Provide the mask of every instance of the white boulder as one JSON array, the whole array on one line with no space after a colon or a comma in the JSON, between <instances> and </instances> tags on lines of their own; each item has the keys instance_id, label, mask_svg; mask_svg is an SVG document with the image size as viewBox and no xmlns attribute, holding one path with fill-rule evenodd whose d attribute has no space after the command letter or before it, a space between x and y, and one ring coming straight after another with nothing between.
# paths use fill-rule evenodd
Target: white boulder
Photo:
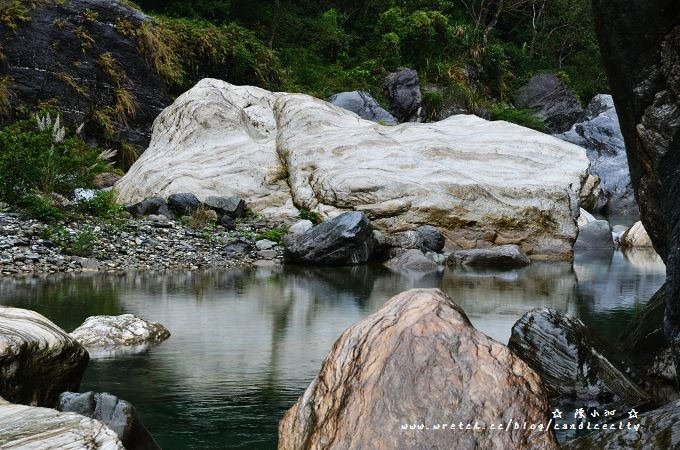
<instances>
[{"instance_id":1,"label":"white boulder","mask_svg":"<svg viewBox=\"0 0 680 450\"><path fill-rule=\"evenodd\" d=\"M653 247L652 242L642 223L638 221L620 237L620 245L625 248Z\"/></svg>"},{"instance_id":2,"label":"white boulder","mask_svg":"<svg viewBox=\"0 0 680 450\"><path fill-rule=\"evenodd\" d=\"M0 397L0 449L72 449L95 450L125 450L115 432L100 422L74 413L67 413L59 412L53 409L11 404Z\"/></svg>"},{"instance_id":3,"label":"white boulder","mask_svg":"<svg viewBox=\"0 0 680 450\"><path fill-rule=\"evenodd\" d=\"M98 347L135 346L163 341L170 336L170 332L161 324L144 320L131 313L117 316L92 316L87 318L84 323L70 334L75 339L87 348Z\"/></svg>"},{"instance_id":4,"label":"white boulder","mask_svg":"<svg viewBox=\"0 0 680 450\"><path fill-rule=\"evenodd\" d=\"M402 231L427 223L446 231L452 244L465 248L491 244L517 244L532 257L568 257L577 234L578 195L589 164L583 149L544 134L506 122L489 122L474 116L457 115L440 122L426 124L408 123L389 128L363 119L346 110L302 94L273 93L252 87L240 87L207 78L181 96L156 121L150 147L116 186L121 201L131 203L152 196L166 196L178 192L194 192L200 199L210 195L234 195L243 198L255 212L276 220L290 219L298 215L294 206L317 212L326 220L350 209L364 212L378 229L389 232Z\"/></svg>"}]
</instances>

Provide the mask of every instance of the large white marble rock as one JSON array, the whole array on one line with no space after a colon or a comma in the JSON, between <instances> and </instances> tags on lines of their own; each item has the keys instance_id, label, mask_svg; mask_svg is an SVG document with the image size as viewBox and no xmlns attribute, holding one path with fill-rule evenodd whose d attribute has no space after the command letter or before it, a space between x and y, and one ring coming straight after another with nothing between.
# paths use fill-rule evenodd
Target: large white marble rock
<instances>
[{"instance_id":1,"label":"large white marble rock","mask_svg":"<svg viewBox=\"0 0 680 450\"><path fill-rule=\"evenodd\" d=\"M56 325L43 316L33 311L18 308L0 307L0 396L14 403L53 407L60 393L68 390L77 391L83 374L89 360L88 352L74 339Z\"/></svg>"},{"instance_id":2,"label":"large white marble rock","mask_svg":"<svg viewBox=\"0 0 680 450\"><path fill-rule=\"evenodd\" d=\"M32 449L36 450L51 449L115 450L125 450L114 431L98 421L73 413L63 413L52 409L11 404L0 397L0 449Z\"/></svg>"},{"instance_id":3,"label":"large white marble rock","mask_svg":"<svg viewBox=\"0 0 680 450\"><path fill-rule=\"evenodd\" d=\"M117 185L121 201L133 202L149 196L166 196L176 192L193 192L201 198L210 195L238 195L255 210L273 219L285 219L297 215L291 205L320 213L326 219L351 209L364 212L381 231L401 231L427 224L441 228L454 245L463 248L517 243L531 257L568 257L577 234L578 194L589 164L584 149L541 133L506 122L491 122L472 116L458 115L437 123L385 126L361 119L355 114L304 94L271 93L257 88L236 86L208 78L183 95L156 120L151 146Z\"/></svg>"}]
</instances>

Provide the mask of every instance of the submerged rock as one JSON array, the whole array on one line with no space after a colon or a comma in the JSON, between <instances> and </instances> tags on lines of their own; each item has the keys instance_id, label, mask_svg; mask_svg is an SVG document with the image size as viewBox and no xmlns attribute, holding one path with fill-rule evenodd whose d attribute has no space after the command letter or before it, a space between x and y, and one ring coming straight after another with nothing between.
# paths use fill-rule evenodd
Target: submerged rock
<instances>
[{"instance_id":1,"label":"submerged rock","mask_svg":"<svg viewBox=\"0 0 680 450\"><path fill-rule=\"evenodd\" d=\"M299 208L318 213L324 221L348 210L363 211L375 227L386 233L396 233L429 223L444 231L451 244L463 248L479 247L481 241L493 244L518 244L531 257L569 258L578 231L573 219L577 216L580 186L589 164L583 148L538 132L501 121L489 122L474 116L457 115L440 122L425 124L409 123L387 128L303 94L274 93L251 87L235 86L217 80L205 79L177 99L156 121L151 145L116 186L121 202L132 203L151 196L167 196L177 192L192 192L200 199L216 195L241 197L254 212L274 221L299 221Z\"/></svg>"},{"instance_id":2,"label":"submerged rock","mask_svg":"<svg viewBox=\"0 0 680 450\"><path fill-rule=\"evenodd\" d=\"M421 251L416 249L412 249L404 252L400 255L393 258L386 262L384 266L397 270L406 270L427 272L430 271L437 270L438 266L432 259L427 258L425 254Z\"/></svg>"},{"instance_id":3,"label":"submerged rock","mask_svg":"<svg viewBox=\"0 0 680 450\"><path fill-rule=\"evenodd\" d=\"M569 131L555 136L585 148L591 162L590 173L596 175L600 181L601 194L592 210L608 213L627 214L638 214L638 209L634 195L623 136L622 136L618 117L612 97L608 95L601 94L594 97L577 123Z\"/></svg>"},{"instance_id":4,"label":"submerged rock","mask_svg":"<svg viewBox=\"0 0 680 450\"><path fill-rule=\"evenodd\" d=\"M170 332L161 324L144 320L131 313L117 316L96 316L88 317L83 324L70 334L76 340L86 347L102 347L131 346L164 341L170 336Z\"/></svg>"},{"instance_id":5,"label":"submerged rock","mask_svg":"<svg viewBox=\"0 0 680 450\"><path fill-rule=\"evenodd\" d=\"M648 400L648 396L604 355L609 352L607 346L598 338L578 319L548 308L539 308L526 313L513 327L508 347L540 375L549 397L570 397L580 399L590 399L606 402L623 400L636 404L641 401Z\"/></svg>"},{"instance_id":6,"label":"submerged rock","mask_svg":"<svg viewBox=\"0 0 680 450\"><path fill-rule=\"evenodd\" d=\"M336 94L328 98L328 102L332 104L343 108L357 114L360 118L387 125L396 125L397 121L389 112L382 108L379 104L371 95L366 92L360 91L353 91Z\"/></svg>"},{"instance_id":7,"label":"submerged rock","mask_svg":"<svg viewBox=\"0 0 680 450\"><path fill-rule=\"evenodd\" d=\"M60 393L69 390L77 390L89 359L88 352L79 343L50 321L36 312L15 308L0 307L0 395L13 403L51 407L55 405Z\"/></svg>"},{"instance_id":8,"label":"submerged rock","mask_svg":"<svg viewBox=\"0 0 680 450\"><path fill-rule=\"evenodd\" d=\"M385 79L385 93L390 102L390 110L396 119L400 122L418 121L422 119L422 114L421 110L422 102L422 94L420 88L420 79L417 71L410 69L405 69L391 74Z\"/></svg>"},{"instance_id":9,"label":"submerged rock","mask_svg":"<svg viewBox=\"0 0 680 450\"><path fill-rule=\"evenodd\" d=\"M98 421L75 413L65 413L50 409L11 404L0 398L0 448L7 449L68 449L91 450L126 450L114 431Z\"/></svg>"},{"instance_id":10,"label":"submerged rock","mask_svg":"<svg viewBox=\"0 0 680 450\"><path fill-rule=\"evenodd\" d=\"M418 429L420 425L430 427L443 421L450 424L476 422L487 427L502 417L529 423L548 423L548 406L538 376L506 347L474 329L464 312L440 290L415 289L395 296L378 311L347 329L338 340L325 360L318 375L295 405L286 413L279 426L279 449L319 448L509 448L558 449L552 430L540 433L520 428L501 433L479 432L459 432Z\"/></svg>"},{"instance_id":11,"label":"submerged rock","mask_svg":"<svg viewBox=\"0 0 680 450\"><path fill-rule=\"evenodd\" d=\"M97 420L115 432L126 450L156 450L161 449L145 427L137 411L132 404L108 393L96 393L92 392L82 393L66 392L60 395L57 410L64 412L76 413L89 418Z\"/></svg>"},{"instance_id":12,"label":"submerged rock","mask_svg":"<svg viewBox=\"0 0 680 450\"><path fill-rule=\"evenodd\" d=\"M523 267L532 263L529 258L517 245L507 245L485 249L462 250L454 252L449 256L447 264L453 266L458 265L462 266L475 267L512 268Z\"/></svg>"},{"instance_id":13,"label":"submerged rock","mask_svg":"<svg viewBox=\"0 0 680 450\"><path fill-rule=\"evenodd\" d=\"M612 428L595 431L585 436L563 444L561 449L568 450L593 450L666 449L677 449L680 445L680 401L676 401L657 409L640 414L638 418L630 420L631 426L638 425L637 429L632 426L629 430L625 420L623 429L618 429L619 421L611 424Z\"/></svg>"},{"instance_id":14,"label":"submerged rock","mask_svg":"<svg viewBox=\"0 0 680 450\"><path fill-rule=\"evenodd\" d=\"M285 248L285 259L290 262L341 265L361 264L367 262L373 254L376 244L370 221L362 212L348 212L314 227L303 234L293 235L288 234L284 240Z\"/></svg>"},{"instance_id":15,"label":"submerged rock","mask_svg":"<svg viewBox=\"0 0 680 450\"><path fill-rule=\"evenodd\" d=\"M642 222L638 221L623 234L620 239L620 243L622 247L627 248L652 247L654 246L647 232L642 224Z\"/></svg>"},{"instance_id":16,"label":"submerged rock","mask_svg":"<svg viewBox=\"0 0 680 450\"><path fill-rule=\"evenodd\" d=\"M582 114L583 109L578 99L554 73L542 73L534 76L523 86L517 92L515 102L516 108L537 109L537 116L544 120L548 133L560 133L569 130Z\"/></svg>"},{"instance_id":17,"label":"submerged rock","mask_svg":"<svg viewBox=\"0 0 680 450\"><path fill-rule=\"evenodd\" d=\"M610 226L608 222L604 220L595 220L579 227L579 234L576 242L574 246L574 250L614 250L614 243Z\"/></svg>"}]
</instances>

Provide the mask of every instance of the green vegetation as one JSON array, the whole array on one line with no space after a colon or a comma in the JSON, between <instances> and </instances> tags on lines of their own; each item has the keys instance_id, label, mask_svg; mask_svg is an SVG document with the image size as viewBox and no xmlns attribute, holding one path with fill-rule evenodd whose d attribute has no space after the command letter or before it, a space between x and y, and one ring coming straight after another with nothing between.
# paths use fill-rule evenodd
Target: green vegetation
<instances>
[{"instance_id":1,"label":"green vegetation","mask_svg":"<svg viewBox=\"0 0 680 450\"><path fill-rule=\"evenodd\" d=\"M43 233L44 238L53 242L60 247L64 253L76 256L84 257L92 255L95 247L96 240L96 236L94 232L91 228L86 228L74 234L69 233L63 225L50 225Z\"/></svg>"},{"instance_id":2,"label":"green vegetation","mask_svg":"<svg viewBox=\"0 0 680 450\"><path fill-rule=\"evenodd\" d=\"M281 244L283 241L283 237L288 233L288 228L284 226L282 227L277 227L258 232L253 240L265 240L263 239L269 240L278 244Z\"/></svg>"},{"instance_id":3,"label":"green vegetation","mask_svg":"<svg viewBox=\"0 0 680 450\"><path fill-rule=\"evenodd\" d=\"M312 222L314 224L319 224L323 221L319 213L318 212L308 211L307 209L303 208L299 210L299 215L300 219L304 220L308 220Z\"/></svg>"},{"instance_id":4,"label":"green vegetation","mask_svg":"<svg viewBox=\"0 0 680 450\"><path fill-rule=\"evenodd\" d=\"M70 197L76 188L88 188L92 186L94 176L99 173L114 170L106 159L101 149L91 148L78 136L69 134L61 124L59 116L54 117L44 113L31 120L19 121L0 130L0 201L21 206L38 218L45 220L59 220L64 218L65 212L55 205L55 197L61 196ZM89 208L96 212L111 208L112 198L95 197Z\"/></svg>"},{"instance_id":5,"label":"green vegetation","mask_svg":"<svg viewBox=\"0 0 680 450\"><path fill-rule=\"evenodd\" d=\"M96 193L93 198L78 203L77 207L78 211L95 217L107 219L114 219L122 217L127 214L125 211L123 206L116 201L116 194L114 190L102 191Z\"/></svg>"},{"instance_id":6,"label":"green vegetation","mask_svg":"<svg viewBox=\"0 0 680 450\"><path fill-rule=\"evenodd\" d=\"M219 75L236 84L254 84L270 89L305 92L322 97L344 90L363 89L383 101L382 81L387 74L398 67L407 66L419 70L423 85L434 83L461 96L468 108L493 105L511 99L515 90L531 76L545 70L560 72L567 83L584 101L607 88L594 33L590 0L507 0L500 2L477 0L354 0L350 2L334 0L315 1L307 0L200 0L189 2L178 0L139 0L142 9L159 15L153 25L136 30L120 22L119 31L136 35L141 49L178 94L202 77Z\"/></svg>"},{"instance_id":7,"label":"green vegetation","mask_svg":"<svg viewBox=\"0 0 680 450\"><path fill-rule=\"evenodd\" d=\"M501 120L513 123L542 132L545 131L545 124L543 120L536 116L536 111L531 109L515 109L501 104L493 108L491 112L492 114L492 120Z\"/></svg>"}]
</instances>

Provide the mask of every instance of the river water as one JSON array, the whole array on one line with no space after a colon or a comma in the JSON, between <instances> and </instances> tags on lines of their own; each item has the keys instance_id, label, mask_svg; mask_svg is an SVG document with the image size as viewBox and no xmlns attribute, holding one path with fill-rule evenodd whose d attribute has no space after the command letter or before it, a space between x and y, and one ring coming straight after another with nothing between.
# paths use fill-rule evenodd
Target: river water
<instances>
[{"instance_id":1,"label":"river water","mask_svg":"<svg viewBox=\"0 0 680 450\"><path fill-rule=\"evenodd\" d=\"M155 347L134 349L126 353L93 355L80 390L110 392L135 404L146 426L164 449L217 448L275 448L278 421L314 378L333 343L348 326L378 309L389 297L412 287L440 287L462 306L477 329L506 344L513 324L522 314L536 307L551 307L579 317L609 341L613 341L631 317L663 283L665 276L665 266L654 252L638 251L631 253L579 254L573 263L539 262L520 270L445 270L431 274L395 273L381 267L328 268L286 267L207 272L133 273L121 275L84 274L72 276L0 279L0 304L36 310L70 332L91 315L134 313L146 319L163 323L173 333L170 339Z\"/></svg>"}]
</instances>

